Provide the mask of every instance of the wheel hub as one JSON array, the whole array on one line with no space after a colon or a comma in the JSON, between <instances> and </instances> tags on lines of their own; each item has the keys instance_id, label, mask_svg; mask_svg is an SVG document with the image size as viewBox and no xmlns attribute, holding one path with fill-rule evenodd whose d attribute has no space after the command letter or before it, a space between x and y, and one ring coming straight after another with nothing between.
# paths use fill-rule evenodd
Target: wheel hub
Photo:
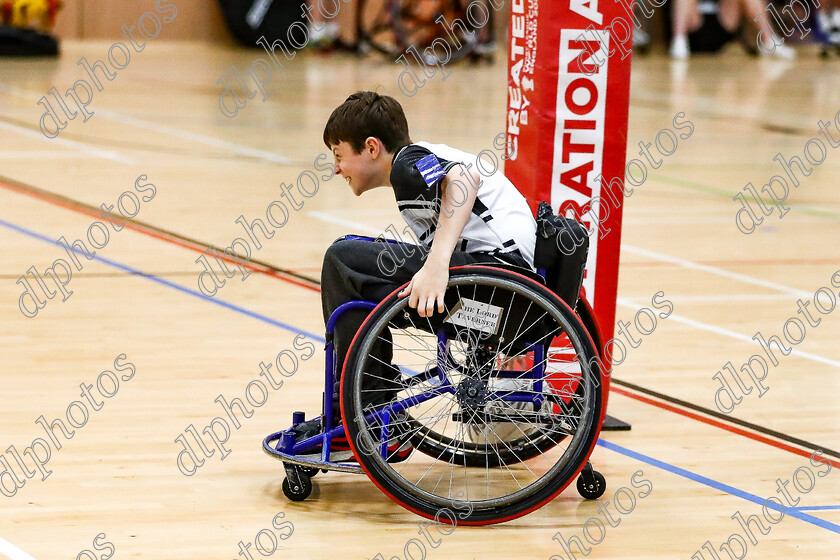
<instances>
[{"instance_id":1,"label":"wheel hub","mask_svg":"<svg viewBox=\"0 0 840 560\"><path fill-rule=\"evenodd\" d=\"M485 404L487 400L487 385L483 380L472 378L465 378L458 384L457 395L458 401L462 408L475 409Z\"/></svg>"}]
</instances>

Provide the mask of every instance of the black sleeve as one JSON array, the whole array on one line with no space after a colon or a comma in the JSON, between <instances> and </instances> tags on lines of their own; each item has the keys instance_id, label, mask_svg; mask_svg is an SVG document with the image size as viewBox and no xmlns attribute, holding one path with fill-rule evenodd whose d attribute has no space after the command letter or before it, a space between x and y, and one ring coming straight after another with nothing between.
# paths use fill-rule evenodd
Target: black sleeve
<instances>
[{"instance_id":1,"label":"black sleeve","mask_svg":"<svg viewBox=\"0 0 840 560\"><path fill-rule=\"evenodd\" d=\"M440 198L440 182L442 177L434 182L431 188L426 182L416 164L420 160L432 154L427 148L416 145L409 145L400 150L393 160L390 178L398 203L402 201L421 200L432 201ZM445 174L457 163L437 157Z\"/></svg>"}]
</instances>

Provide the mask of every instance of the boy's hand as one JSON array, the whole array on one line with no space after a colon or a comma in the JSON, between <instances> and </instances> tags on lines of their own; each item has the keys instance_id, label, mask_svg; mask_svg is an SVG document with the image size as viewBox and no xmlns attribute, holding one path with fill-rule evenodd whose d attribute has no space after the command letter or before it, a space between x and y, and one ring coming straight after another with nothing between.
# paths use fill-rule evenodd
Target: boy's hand
<instances>
[{"instance_id":1,"label":"boy's hand","mask_svg":"<svg viewBox=\"0 0 840 560\"><path fill-rule=\"evenodd\" d=\"M449 277L448 265L439 265L428 262L416 273L410 282L398 295L402 297L409 296L409 307L416 308L420 317L431 317L434 313L436 301L438 312L442 313L445 311L444 296Z\"/></svg>"}]
</instances>

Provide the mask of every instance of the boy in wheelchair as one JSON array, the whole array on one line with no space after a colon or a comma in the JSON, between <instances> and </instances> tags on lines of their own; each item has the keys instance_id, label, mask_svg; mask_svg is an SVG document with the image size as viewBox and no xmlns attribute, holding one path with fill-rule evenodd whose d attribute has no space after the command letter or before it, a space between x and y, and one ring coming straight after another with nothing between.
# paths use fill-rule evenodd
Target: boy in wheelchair
<instances>
[{"instance_id":1,"label":"boy in wheelchair","mask_svg":"<svg viewBox=\"0 0 840 560\"><path fill-rule=\"evenodd\" d=\"M352 94L334 110L326 123L323 139L334 155L336 172L346 180L353 193L358 196L376 187L392 187L400 213L421 245L401 245L398 253L383 243L349 239L339 240L326 250L322 271L322 306L325 323L339 306L351 300L381 301L403 284L409 284L399 293L422 318L444 312L444 300L450 267L474 264L523 267L527 271L534 271L536 223L526 200L500 170L480 176L476 171L477 156L442 144L412 142L403 109L394 98L367 91ZM373 405L385 402L397 391L388 389L401 374L391 363L392 351L389 340L382 340L371 350L380 370L371 376L381 384L365 404ZM344 313L335 325L334 336L336 362L340 371L354 336L367 315L368 310L355 310ZM323 428L320 418L296 425L293 429L299 440L319 434ZM340 424L337 382L333 397L334 425ZM336 439L332 449L343 449Z\"/></svg>"}]
</instances>

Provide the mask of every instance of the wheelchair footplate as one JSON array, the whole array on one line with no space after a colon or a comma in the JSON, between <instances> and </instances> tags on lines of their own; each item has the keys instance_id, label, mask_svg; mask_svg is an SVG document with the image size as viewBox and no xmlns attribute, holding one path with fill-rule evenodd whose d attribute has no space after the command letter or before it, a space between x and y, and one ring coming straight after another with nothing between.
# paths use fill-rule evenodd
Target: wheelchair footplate
<instances>
[{"instance_id":1,"label":"wheelchair footplate","mask_svg":"<svg viewBox=\"0 0 840 560\"><path fill-rule=\"evenodd\" d=\"M302 501L310 495L312 490L311 478L320 472L337 471L358 474L364 474L363 469L353 461L355 455L349 450L331 450L332 440L344 433L343 426L338 426L299 442L291 428L272 433L265 438L262 446L265 453L283 462L286 476L282 484L283 493L292 501ZM303 413L294 413L293 418L293 426L303 421Z\"/></svg>"}]
</instances>

